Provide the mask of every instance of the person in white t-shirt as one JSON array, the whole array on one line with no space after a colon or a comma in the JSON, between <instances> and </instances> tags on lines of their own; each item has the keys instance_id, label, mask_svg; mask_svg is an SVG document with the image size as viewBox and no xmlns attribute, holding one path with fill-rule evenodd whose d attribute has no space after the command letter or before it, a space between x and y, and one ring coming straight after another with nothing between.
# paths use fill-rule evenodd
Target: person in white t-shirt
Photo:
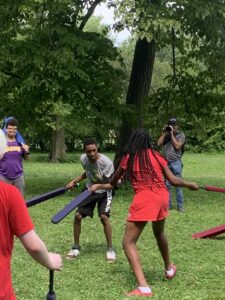
<instances>
[{"instance_id":1,"label":"person in white t-shirt","mask_svg":"<svg viewBox=\"0 0 225 300\"><path fill-rule=\"evenodd\" d=\"M74 225L74 244L71 249L67 255L68 258L73 258L77 257L80 253L81 248L80 245L80 241L81 225L82 219L88 216L92 218L93 216L94 210L97 204L99 218L103 226L105 236L107 243L106 260L113 263L116 259L116 254L114 249L112 246L112 228L109 220L111 204L112 204L113 192L112 190L100 189L88 197L79 205L77 210L75 214ZM85 153L81 155L81 163L83 167L84 171L80 176L76 177L70 182L65 186L69 189L73 189L76 184L84 179L88 179L86 186L86 190L90 188L92 184L101 183L107 183L114 170L113 162L106 156L98 152L97 142L93 138L85 139L83 144Z\"/></svg>"}]
</instances>

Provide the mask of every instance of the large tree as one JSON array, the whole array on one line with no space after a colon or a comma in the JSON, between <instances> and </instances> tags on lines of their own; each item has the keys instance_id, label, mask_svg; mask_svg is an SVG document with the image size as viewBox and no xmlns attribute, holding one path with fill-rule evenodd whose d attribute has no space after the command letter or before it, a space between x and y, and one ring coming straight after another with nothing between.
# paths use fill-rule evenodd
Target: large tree
<instances>
[{"instance_id":1,"label":"large tree","mask_svg":"<svg viewBox=\"0 0 225 300\"><path fill-rule=\"evenodd\" d=\"M144 118L144 110L148 96L151 82L152 68L154 64L155 54L156 50L172 44L183 58L187 57L187 64L182 66L187 67L188 62L195 60L199 61L198 66L204 64L205 68L200 73L202 78L198 82L198 86L196 90L199 90L199 85L203 86L207 85L209 76L212 84L221 84L224 78L224 71L224 62L222 69L220 63L221 55L224 56L224 32L225 28L224 15L225 4L223 0L215 1L182 1L144 0L140 1L128 0L115 0L120 20L117 25L117 28L122 29L126 27L132 28L137 37L137 41L134 54L133 64L127 96L126 102L129 107L132 102L134 114L138 116L131 119L125 117L121 129L121 134L119 142L119 153L126 140L127 135L123 135L123 127L128 132L135 126L139 126L143 124ZM181 91L186 78L189 84L192 77L179 67L174 65L173 74L172 78L170 79L172 96L181 94ZM167 118L177 104L171 97L166 99L165 112L163 117ZM187 97L177 97L178 103L185 113L189 113L188 108ZM144 57L146 65L151 66L146 69L144 63L140 68L140 61ZM214 74L209 67L216 66L216 71ZM188 94L188 88L184 89ZM161 107L158 102L158 109ZM174 29L175 37L172 33Z\"/></svg>"},{"instance_id":2,"label":"large tree","mask_svg":"<svg viewBox=\"0 0 225 300\"><path fill-rule=\"evenodd\" d=\"M93 127L97 127L99 132L111 128L114 121L113 116L118 116L122 89L119 79L122 75L122 70L114 67L113 62L120 59L119 53L107 36L107 30L98 33L84 30L95 8L102 1L74 1L70 0L60 1L44 1L16 2L7 2L2 10L1 27L1 37L6 42L0 45L0 55L1 59L0 68L0 88L1 98L5 102L1 109L2 115L11 114L18 116L21 121L26 124L30 132L30 138L35 137L34 141L40 139L51 146L50 158L53 162L63 158L65 153L65 129L67 134L74 137L74 127L78 135L85 128L86 132L94 132Z\"/></svg>"}]
</instances>

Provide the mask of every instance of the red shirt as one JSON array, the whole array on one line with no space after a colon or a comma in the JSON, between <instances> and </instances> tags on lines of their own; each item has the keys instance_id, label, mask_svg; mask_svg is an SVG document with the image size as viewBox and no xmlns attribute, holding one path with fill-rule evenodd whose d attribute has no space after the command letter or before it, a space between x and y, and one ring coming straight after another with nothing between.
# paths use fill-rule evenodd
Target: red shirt
<instances>
[{"instance_id":1,"label":"red shirt","mask_svg":"<svg viewBox=\"0 0 225 300\"><path fill-rule=\"evenodd\" d=\"M148 180L148 183L144 182L141 171L142 169L142 172L148 172L149 169L144 170L142 165L141 167L139 161L138 157L136 157L134 161L133 173L135 174L134 178L131 178L131 183L135 193L145 189L150 189L155 192L157 192L158 188L155 182L153 181ZM158 176L154 176L154 180L159 179L157 181L160 186L164 189L166 189L166 187L164 183L163 174L163 169L167 166L167 162L159 153L155 152L153 153L151 149L147 149L150 160L155 173ZM129 154L122 159L120 166L123 170L127 170L127 166L129 158Z\"/></svg>"},{"instance_id":2,"label":"red shirt","mask_svg":"<svg viewBox=\"0 0 225 300\"><path fill-rule=\"evenodd\" d=\"M19 191L13 186L0 181L0 300L12 300L16 299L12 286L11 275L11 259L14 242L14 235L19 237L33 229L34 229L34 226L29 215L25 202Z\"/></svg>"}]
</instances>

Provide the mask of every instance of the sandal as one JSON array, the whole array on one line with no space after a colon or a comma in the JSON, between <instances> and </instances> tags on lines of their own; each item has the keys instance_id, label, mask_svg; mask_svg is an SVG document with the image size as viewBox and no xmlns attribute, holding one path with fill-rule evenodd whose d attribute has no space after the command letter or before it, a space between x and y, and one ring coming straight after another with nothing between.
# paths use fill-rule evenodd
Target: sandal
<instances>
[{"instance_id":1,"label":"sandal","mask_svg":"<svg viewBox=\"0 0 225 300\"><path fill-rule=\"evenodd\" d=\"M130 292L126 293L127 298L128 297L132 296L139 297L149 297L153 296L153 293L151 292L146 292L148 293L141 292L141 290L137 288L137 289L134 290Z\"/></svg>"}]
</instances>

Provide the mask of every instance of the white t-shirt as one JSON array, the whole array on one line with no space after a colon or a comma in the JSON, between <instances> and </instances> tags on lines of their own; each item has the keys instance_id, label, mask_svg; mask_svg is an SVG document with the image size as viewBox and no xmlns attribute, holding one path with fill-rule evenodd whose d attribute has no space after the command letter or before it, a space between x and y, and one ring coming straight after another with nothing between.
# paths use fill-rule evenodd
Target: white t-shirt
<instances>
[{"instance_id":1,"label":"white t-shirt","mask_svg":"<svg viewBox=\"0 0 225 300\"><path fill-rule=\"evenodd\" d=\"M89 160L87 155L82 153L81 158L81 163L83 167L86 172L86 175L88 179L86 186L88 189L92 184L99 183L106 183L108 182L108 178L113 174L114 170L113 162L106 156L100 153L98 153L99 155L99 159L93 163ZM107 191L103 189L98 189L95 193L101 193Z\"/></svg>"}]
</instances>

